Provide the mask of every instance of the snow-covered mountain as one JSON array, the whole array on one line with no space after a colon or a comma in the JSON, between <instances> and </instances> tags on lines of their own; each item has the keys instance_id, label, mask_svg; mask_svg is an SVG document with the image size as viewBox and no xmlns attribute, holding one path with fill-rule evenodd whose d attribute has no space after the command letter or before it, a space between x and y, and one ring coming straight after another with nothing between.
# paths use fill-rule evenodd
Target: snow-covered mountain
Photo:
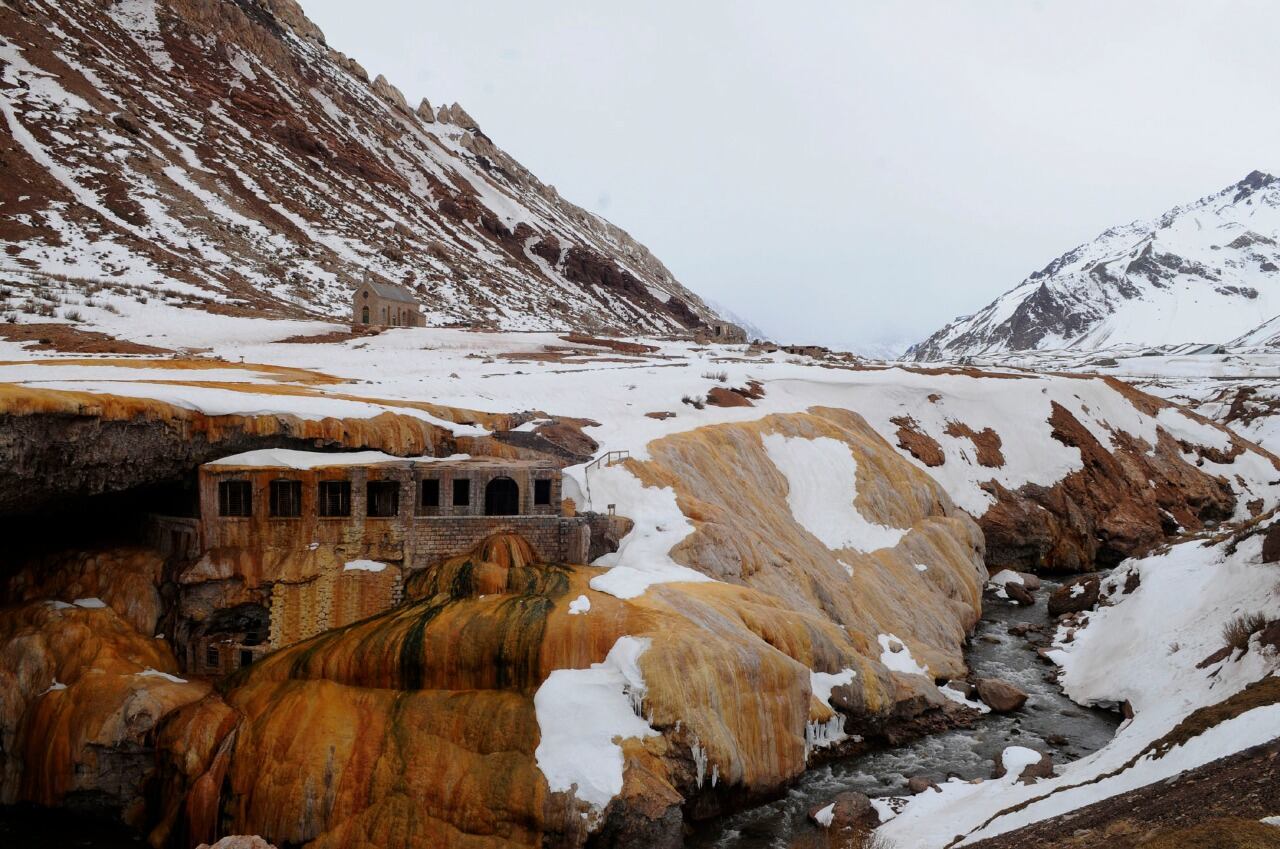
<instances>
[{"instance_id":1,"label":"snow-covered mountain","mask_svg":"<svg viewBox=\"0 0 1280 849\"><path fill-rule=\"evenodd\" d=\"M681 285L657 258L622 230L562 198L494 144L460 106L408 105L394 86L333 49L292 0L8 0L0 5L0 271L10 283L36 285L52 276L167 288L221 309L343 315L351 289L366 273L416 289L432 324L467 323L516 329L611 328L635 331L674 331L712 320L715 312Z\"/></svg>"},{"instance_id":2,"label":"snow-covered mountain","mask_svg":"<svg viewBox=\"0 0 1280 849\"><path fill-rule=\"evenodd\" d=\"M1280 313L1280 179L1256 170L1237 183L1217 193L1173 209L1154 220L1138 221L1106 231L1092 241L1064 254L974 315L958 318L907 352L915 360L936 360L1011 350L1071 348L1092 349L1127 343L1154 345L1194 342L1228 343L1241 338L1271 338L1280 328L1260 329Z\"/></svg>"}]
</instances>

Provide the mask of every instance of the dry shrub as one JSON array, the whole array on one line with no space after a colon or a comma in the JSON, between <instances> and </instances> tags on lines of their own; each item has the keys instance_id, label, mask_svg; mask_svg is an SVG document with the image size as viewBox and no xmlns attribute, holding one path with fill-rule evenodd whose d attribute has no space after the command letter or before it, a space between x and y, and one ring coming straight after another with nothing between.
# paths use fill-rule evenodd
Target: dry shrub
<instances>
[{"instance_id":1,"label":"dry shrub","mask_svg":"<svg viewBox=\"0 0 1280 849\"><path fill-rule=\"evenodd\" d=\"M1265 615L1259 612L1238 615L1224 626L1222 634L1225 644L1234 649L1241 650L1246 649L1252 635L1266 627L1267 619Z\"/></svg>"}]
</instances>

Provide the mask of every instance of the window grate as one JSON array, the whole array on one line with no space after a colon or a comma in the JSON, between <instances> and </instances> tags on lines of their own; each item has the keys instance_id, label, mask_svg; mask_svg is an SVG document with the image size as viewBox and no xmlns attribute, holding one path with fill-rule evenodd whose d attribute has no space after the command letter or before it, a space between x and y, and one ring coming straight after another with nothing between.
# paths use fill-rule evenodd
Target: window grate
<instances>
[{"instance_id":1,"label":"window grate","mask_svg":"<svg viewBox=\"0 0 1280 849\"><path fill-rule=\"evenodd\" d=\"M398 515L399 509L399 496L400 484L395 481L370 481L367 485L367 491L366 516L385 518Z\"/></svg>"},{"instance_id":2,"label":"window grate","mask_svg":"<svg viewBox=\"0 0 1280 849\"><path fill-rule=\"evenodd\" d=\"M291 518L301 516L302 509L301 482L292 480L272 480L269 486L269 515L278 518Z\"/></svg>"},{"instance_id":3,"label":"window grate","mask_svg":"<svg viewBox=\"0 0 1280 849\"><path fill-rule=\"evenodd\" d=\"M318 496L318 512L321 517L350 517L350 496L351 488L350 481L323 481L319 483Z\"/></svg>"},{"instance_id":4,"label":"window grate","mask_svg":"<svg viewBox=\"0 0 1280 849\"><path fill-rule=\"evenodd\" d=\"M247 517L252 515L252 493L250 481L233 480L218 482L219 514L225 517Z\"/></svg>"}]
</instances>

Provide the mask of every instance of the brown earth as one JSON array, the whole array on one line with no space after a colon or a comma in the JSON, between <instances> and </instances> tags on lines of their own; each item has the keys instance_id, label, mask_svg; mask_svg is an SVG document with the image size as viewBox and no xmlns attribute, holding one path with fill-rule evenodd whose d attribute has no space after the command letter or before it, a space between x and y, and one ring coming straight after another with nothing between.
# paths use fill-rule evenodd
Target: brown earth
<instances>
[{"instance_id":1,"label":"brown earth","mask_svg":"<svg viewBox=\"0 0 1280 849\"><path fill-rule=\"evenodd\" d=\"M1280 827L1260 825L1259 818L1280 814L1280 738L1271 742L1182 773L1169 779L976 844L974 849L1131 849L1135 847L1157 847L1161 849L1275 849L1280 846Z\"/></svg>"},{"instance_id":2,"label":"brown earth","mask_svg":"<svg viewBox=\"0 0 1280 849\"><path fill-rule=\"evenodd\" d=\"M36 351L45 350L69 353L106 354L161 354L170 352L166 349L118 339L97 331L87 330L73 325L60 323L16 324L0 323L0 338L25 344L25 349Z\"/></svg>"}]
</instances>

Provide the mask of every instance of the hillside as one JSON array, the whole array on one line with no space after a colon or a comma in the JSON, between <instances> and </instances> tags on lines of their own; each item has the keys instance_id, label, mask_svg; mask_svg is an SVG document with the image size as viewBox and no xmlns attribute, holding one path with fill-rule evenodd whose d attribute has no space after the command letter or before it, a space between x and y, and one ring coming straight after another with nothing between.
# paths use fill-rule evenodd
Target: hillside
<instances>
[{"instance_id":1,"label":"hillside","mask_svg":"<svg viewBox=\"0 0 1280 849\"><path fill-rule=\"evenodd\" d=\"M333 49L292 0L15 0L0 6L0 198L1 274L20 291L62 278L173 292L212 311L345 316L351 289L366 273L414 288L431 324L461 323L510 329L611 328L636 332L679 331L712 319L715 313L677 281L655 256L619 228L569 202L496 146L461 106L409 105L394 86Z\"/></svg>"},{"instance_id":2,"label":"hillside","mask_svg":"<svg viewBox=\"0 0 1280 849\"><path fill-rule=\"evenodd\" d=\"M1176 207L1154 220L1141 220L1105 231L1094 240L1064 254L977 313L957 319L907 351L908 358L929 361L1015 350L1072 348L1095 349L1121 344L1162 345L1188 342L1227 343L1237 339L1268 338L1275 333L1259 329L1280 314L1280 178L1255 171L1236 184L1187 205Z\"/></svg>"}]
</instances>

